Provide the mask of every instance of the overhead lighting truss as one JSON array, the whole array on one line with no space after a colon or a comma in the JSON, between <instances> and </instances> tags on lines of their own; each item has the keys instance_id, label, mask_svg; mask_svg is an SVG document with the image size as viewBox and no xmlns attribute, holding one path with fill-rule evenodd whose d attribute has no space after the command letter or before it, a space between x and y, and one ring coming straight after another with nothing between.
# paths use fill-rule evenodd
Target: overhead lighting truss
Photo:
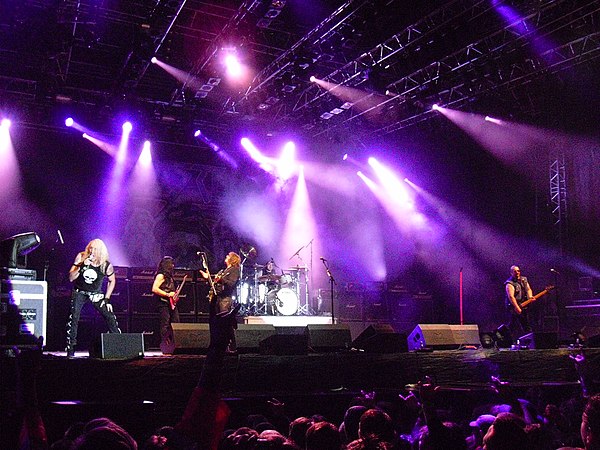
<instances>
[{"instance_id":1,"label":"overhead lighting truss","mask_svg":"<svg viewBox=\"0 0 600 450\"><path fill-rule=\"evenodd\" d=\"M364 111L354 112L343 121L328 121L325 127L330 128L345 124L378 108L389 108L411 100L418 100L430 97L443 105L456 105L491 90L527 82L536 74L553 69L557 71L567 64L576 64L578 60L594 58L597 51L597 34L592 34L576 38L565 44L556 47L536 56L531 53L524 59L522 52L532 36L514 31L525 22L534 24L537 35L548 35L564 28L574 29L598 20L599 2L574 8L571 0L555 1L548 0L537 4L539 8L516 23L511 24L479 40L440 60L434 62L388 85L386 89L397 94ZM431 115L428 108L413 116L401 118L393 124L374 130L378 133L395 131ZM303 103L302 107L318 99L316 97ZM516 62L510 62L515 56L519 58ZM320 129L317 135L325 131Z\"/></svg>"}]
</instances>

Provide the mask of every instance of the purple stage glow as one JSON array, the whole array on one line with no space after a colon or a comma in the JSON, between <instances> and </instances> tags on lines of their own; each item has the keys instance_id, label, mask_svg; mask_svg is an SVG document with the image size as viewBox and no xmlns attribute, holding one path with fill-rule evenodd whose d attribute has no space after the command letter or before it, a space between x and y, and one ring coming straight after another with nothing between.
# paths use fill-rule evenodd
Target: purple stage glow
<instances>
[{"instance_id":1,"label":"purple stage glow","mask_svg":"<svg viewBox=\"0 0 600 450\"><path fill-rule=\"evenodd\" d=\"M81 136L91 142L106 153L113 157L117 156L116 155L118 150L115 145L105 142L93 136L86 132L84 132ZM74 129L76 122L73 126Z\"/></svg>"},{"instance_id":2,"label":"purple stage glow","mask_svg":"<svg viewBox=\"0 0 600 450\"><path fill-rule=\"evenodd\" d=\"M245 137L241 139L241 144L255 162L257 162L262 169L267 172L273 174L275 169L275 165L272 161L272 159L265 156L259 151L249 139Z\"/></svg>"},{"instance_id":3,"label":"purple stage glow","mask_svg":"<svg viewBox=\"0 0 600 450\"><path fill-rule=\"evenodd\" d=\"M308 242L312 241L312 253L320 254L319 238L317 228L307 187L303 168L301 167L298 175L296 187L290 206L281 238L279 259L283 261L288 261L291 265L304 266L312 266L310 249L306 247ZM294 254L300 247L304 247L302 251L295 255Z\"/></svg>"},{"instance_id":4,"label":"purple stage glow","mask_svg":"<svg viewBox=\"0 0 600 450\"><path fill-rule=\"evenodd\" d=\"M244 69L242 65L235 54L228 52L224 58L224 62L228 75L233 78L238 78L243 75Z\"/></svg>"},{"instance_id":5,"label":"purple stage glow","mask_svg":"<svg viewBox=\"0 0 600 450\"><path fill-rule=\"evenodd\" d=\"M396 206L402 209L412 210L414 206L413 200L401 179L393 174L391 170L381 164L378 160L371 156L368 160L369 164L373 169L390 199Z\"/></svg>"},{"instance_id":6,"label":"purple stage glow","mask_svg":"<svg viewBox=\"0 0 600 450\"><path fill-rule=\"evenodd\" d=\"M3 162L0 165L0 200L5 200L9 201L16 194L20 194L20 173L17 159L15 153L10 133L10 119L3 119L0 125L0 158Z\"/></svg>"},{"instance_id":7,"label":"purple stage glow","mask_svg":"<svg viewBox=\"0 0 600 450\"><path fill-rule=\"evenodd\" d=\"M286 181L295 173L296 169L294 160L295 156L296 148L294 142L287 142L284 146L281 153L277 166L277 173L279 177L284 181Z\"/></svg>"}]
</instances>

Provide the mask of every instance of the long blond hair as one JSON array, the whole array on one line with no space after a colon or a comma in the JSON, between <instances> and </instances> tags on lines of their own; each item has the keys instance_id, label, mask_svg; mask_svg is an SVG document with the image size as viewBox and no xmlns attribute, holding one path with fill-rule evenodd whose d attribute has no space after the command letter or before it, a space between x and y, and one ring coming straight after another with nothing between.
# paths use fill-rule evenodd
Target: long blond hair
<instances>
[{"instance_id":1,"label":"long blond hair","mask_svg":"<svg viewBox=\"0 0 600 450\"><path fill-rule=\"evenodd\" d=\"M90 249L93 247L96 247L98 251L97 255L99 266L103 272L106 270L106 264L109 259L108 251L105 243L100 239L97 238L90 241L87 245L84 252L81 253L82 261L86 259L91 253Z\"/></svg>"}]
</instances>

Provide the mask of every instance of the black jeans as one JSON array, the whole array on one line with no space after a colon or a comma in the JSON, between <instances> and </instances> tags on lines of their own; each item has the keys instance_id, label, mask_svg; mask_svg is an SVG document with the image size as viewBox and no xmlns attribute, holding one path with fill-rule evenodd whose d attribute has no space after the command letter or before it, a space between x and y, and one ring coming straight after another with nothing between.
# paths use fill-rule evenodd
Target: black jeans
<instances>
[{"instance_id":1,"label":"black jeans","mask_svg":"<svg viewBox=\"0 0 600 450\"><path fill-rule=\"evenodd\" d=\"M83 306L90 300L90 294L94 294L83 291L78 291L74 289L72 292L70 315L67 324L67 350L74 350L77 340L78 328L78 324ZM96 310L100 313L106 322L111 333L121 333L114 313L108 310L107 303L103 300L100 301L92 302L92 304Z\"/></svg>"},{"instance_id":2,"label":"black jeans","mask_svg":"<svg viewBox=\"0 0 600 450\"><path fill-rule=\"evenodd\" d=\"M172 310L169 303L158 300L159 323L161 344L171 344L173 341L173 331L170 323L180 323L179 313L177 307Z\"/></svg>"}]
</instances>

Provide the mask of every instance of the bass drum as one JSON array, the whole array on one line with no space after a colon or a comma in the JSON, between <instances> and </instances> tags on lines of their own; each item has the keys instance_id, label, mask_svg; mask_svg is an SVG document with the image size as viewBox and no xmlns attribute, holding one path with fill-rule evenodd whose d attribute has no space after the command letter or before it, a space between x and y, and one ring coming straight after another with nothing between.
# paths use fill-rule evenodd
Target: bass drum
<instances>
[{"instance_id":1,"label":"bass drum","mask_svg":"<svg viewBox=\"0 0 600 450\"><path fill-rule=\"evenodd\" d=\"M286 288L282 288L276 292L275 299L275 308L278 313L285 316L293 315L298 311L299 302L298 298L296 294L292 289Z\"/></svg>"}]
</instances>

